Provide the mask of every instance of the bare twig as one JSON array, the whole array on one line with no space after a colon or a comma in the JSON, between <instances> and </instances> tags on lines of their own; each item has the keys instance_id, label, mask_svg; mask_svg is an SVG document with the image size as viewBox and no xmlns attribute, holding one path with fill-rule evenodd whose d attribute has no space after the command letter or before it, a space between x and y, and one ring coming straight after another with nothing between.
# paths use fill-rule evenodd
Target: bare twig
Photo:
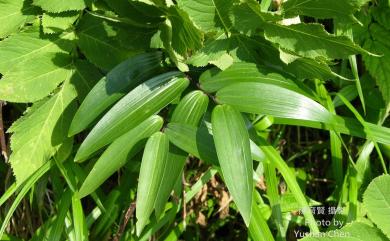
<instances>
[{"instance_id":1,"label":"bare twig","mask_svg":"<svg viewBox=\"0 0 390 241\"><path fill-rule=\"evenodd\" d=\"M136 207L136 203L134 202L132 202L126 212L122 225L121 225L119 230L115 236L116 237L112 240L115 241L119 241L124 232L128 222L133 216Z\"/></svg>"},{"instance_id":2,"label":"bare twig","mask_svg":"<svg viewBox=\"0 0 390 241\"><path fill-rule=\"evenodd\" d=\"M1 153L3 156L6 162L8 162L9 152L8 154L8 149L6 141L4 128L3 119L3 114L2 109L3 111L3 105L4 107L5 103L6 102L0 101L0 137Z\"/></svg>"}]
</instances>

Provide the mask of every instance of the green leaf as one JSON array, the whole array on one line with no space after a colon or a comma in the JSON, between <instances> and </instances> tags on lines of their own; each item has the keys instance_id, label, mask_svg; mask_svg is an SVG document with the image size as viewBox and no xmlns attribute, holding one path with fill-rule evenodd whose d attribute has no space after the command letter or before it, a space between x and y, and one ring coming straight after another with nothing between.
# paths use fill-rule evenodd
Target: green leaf
<instances>
[{"instance_id":1,"label":"green leaf","mask_svg":"<svg viewBox=\"0 0 390 241\"><path fill-rule=\"evenodd\" d=\"M69 0L65 2L61 0L52 0L48 1L42 0L33 0L33 4L40 7L44 10L48 12L56 13L73 10L82 10L87 6L85 5L91 1L89 0Z\"/></svg>"},{"instance_id":2,"label":"green leaf","mask_svg":"<svg viewBox=\"0 0 390 241\"><path fill-rule=\"evenodd\" d=\"M244 121L239 112L232 107L227 105L223 105L221 106L216 106L212 113L212 123L215 145L218 157L219 163L221 167L223 176L228 189L242 216L247 226L249 225L251 218L253 183L252 175L253 167L250 148L249 135Z\"/></svg>"},{"instance_id":3,"label":"green leaf","mask_svg":"<svg viewBox=\"0 0 390 241\"><path fill-rule=\"evenodd\" d=\"M78 60L73 62L74 67L73 65L73 74L71 78L70 83L74 85L76 89L77 93L77 97L80 102L82 102L87 95L97 82L102 78L102 74L100 73L99 69L90 63L84 60Z\"/></svg>"},{"instance_id":4,"label":"green leaf","mask_svg":"<svg viewBox=\"0 0 390 241\"><path fill-rule=\"evenodd\" d=\"M96 84L88 94L76 113L69 130L69 136L77 134L86 128L109 107L111 106L128 92L146 80L152 77L160 69L161 55L160 51L142 54L129 58L115 67L103 78Z\"/></svg>"},{"instance_id":5,"label":"green leaf","mask_svg":"<svg viewBox=\"0 0 390 241\"><path fill-rule=\"evenodd\" d=\"M10 157L10 162L17 182L21 183L52 157L65 140L70 119L75 111L75 106L73 101L76 97L76 93L73 87L66 82L55 95L48 99L34 104L23 117L14 122L8 132L13 133L11 139L11 148L13 152Z\"/></svg>"},{"instance_id":6,"label":"green leaf","mask_svg":"<svg viewBox=\"0 0 390 241\"><path fill-rule=\"evenodd\" d=\"M265 35L266 39L279 45L283 49L293 52L300 56L310 58L315 58L322 57L328 59L344 58L354 54L362 53L367 54L371 54L354 43L346 36L337 36L327 33L321 24L308 24L304 23L287 26L274 23L268 23L264 25Z\"/></svg>"},{"instance_id":7,"label":"green leaf","mask_svg":"<svg viewBox=\"0 0 390 241\"><path fill-rule=\"evenodd\" d=\"M184 96L177 106L174 111L170 122L174 123L174 122L178 123L187 124L193 126L198 126L199 122L203 116L207 109L208 104L209 100L207 95L201 91L197 90L191 92Z\"/></svg>"},{"instance_id":8,"label":"green leaf","mask_svg":"<svg viewBox=\"0 0 390 241\"><path fill-rule=\"evenodd\" d=\"M20 28L30 19L31 19L34 12L34 7L30 5L28 1L20 0L0 0L0 19L1 23L0 28L0 38L3 38L15 32Z\"/></svg>"},{"instance_id":9,"label":"green leaf","mask_svg":"<svg viewBox=\"0 0 390 241\"><path fill-rule=\"evenodd\" d=\"M233 63L233 58L229 55L227 50L229 49L230 41L225 38L225 33L220 33L219 36L206 42L203 48L198 51L187 60L187 63L199 67L203 67L210 63L215 65L221 69L225 69Z\"/></svg>"},{"instance_id":10,"label":"green leaf","mask_svg":"<svg viewBox=\"0 0 390 241\"><path fill-rule=\"evenodd\" d=\"M175 123L169 123L165 131L171 143L172 143L181 149L210 164L218 165L218 158L215 150L215 146L214 141L212 136L205 127L197 128L192 126Z\"/></svg>"},{"instance_id":11,"label":"green leaf","mask_svg":"<svg viewBox=\"0 0 390 241\"><path fill-rule=\"evenodd\" d=\"M197 126L207 109L208 101L208 97L200 91L193 91L183 97L183 98L175 109L172 115L171 122L181 123L193 126ZM155 207L155 212L157 219L161 216L160 215L164 210L166 202L176 182L180 179L188 154L170 143L169 150L169 158L172 164L170 168L170 173L162 178L161 182L166 184L159 190L157 197Z\"/></svg>"},{"instance_id":12,"label":"green leaf","mask_svg":"<svg viewBox=\"0 0 390 241\"><path fill-rule=\"evenodd\" d=\"M172 143L181 149L210 164L218 166L218 159L215 148L213 137L210 130L204 125L202 125L198 128L185 124L173 123L169 123L165 131L169 138L171 143ZM254 142L250 141L250 145L252 157L253 160L260 161L264 160L264 155L258 147Z\"/></svg>"},{"instance_id":13,"label":"green leaf","mask_svg":"<svg viewBox=\"0 0 390 241\"><path fill-rule=\"evenodd\" d=\"M384 55L380 57L376 57L367 55L363 55L363 59L366 67L368 71L374 78L378 86L387 105L390 104L390 84L389 80L390 76L390 67L388 63L390 62L390 45L388 44L388 40L390 36L390 32L377 24L373 23L370 27L370 32L374 38L370 39L367 39L364 44L364 48L368 49L370 51L378 53Z\"/></svg>"},{"instance_id":14,"label":"green leaf","mask_svg":"<svg viewBox=\"0 0 390 241\"><path fill-rule=\"evenodd\" d=\"M270 69L264 66L259 66L255 64L241 62L243 63L235 63L224 71L218 72L214 69L206 71L201 75L199 80L201 84L202 89L208 92L215 92L226 86L233 84L245 82L264 83L276 85L284 88L300 92L302 92L299 88L294 81L284 77L282 75L275 73Z\"/></svg>"},{"instance_id":15,"label":"green leaf","mask_svg":"<svg viewBox=\"0 0 390 241\"><path fill-rule=\"evenodd\" d=\"M82 205L79 197L77 192L73 194L72 199L72 206L73 222L73 226L75 238L75 240L82 241L87 241L88 239L88 233L84 214Z\"/></svg>"},{"instance_id":16,"label":"green leaf","mask_svg":"<svg viewBox=\"0 0 390 241\"><path fill-rule=\"evenodd\" d=\"M349 1L327 0L290 0L285 2L281 5L282 11L286 18L293 17L300 15L308 16L320 19L341 18L344 20L353 19L353 12L356 10L354 6L353 1Z\"/></svg>"},{"instance_id":17,"label":"green leaf","mask_svg":"<svg viewBox=\"0 0 390 241\"><path fill-rule=\"evenodd\" d=\"M82 18L77 26L78 45L87 58L92 63L106 70L109 70L129 57L139 52L149 48L150 37L154 34L155 29L147 29L132 27L115 22L109 21L105 19L94 16L89 13Z\"/></svg>"},{"instance_id":18,"label":"green leaf","mask_svg":"<svg viewBox=\"0 0 390 241\"><path fill-rule=\"evenodd\" d=\"M171 23L172 27L172 46L175 51L181 55L186 56L189 50L196 50L202 47L202 38L203 38L202 34L193 24L189 18L186 12L176 7L170 7L167 12L168 16L167 16Z\"/></svg>"},{"instance_id":19,"label":"green leaf","mask_svg":"<svg viewBox=\"0 0 390 241\"><path fill-rule=\"evenodd\" d=\"M139 152L139 148L135 146L140 143L143 139L147 138L156 132L160 130L163 124L163 120L161 117L154 115L149 118L137 126L114 141L105 151L95 164L82 185L79 192L80 198L87 196L97 188L108 178L120 168L135 154L135 150Z\"/></svg>"},{"instance_id":20,"label":"green leaf","mask_svg":"<svg viewBox=\"0 0 390 241\"><path fill-rule=\"evenodd\" d=\"M12 102L33 102L41 99L46 96L58 86L62 82L72 74L71 69L72 60L70 55L66 52L72 48L71 39L73 34L67 33L58 38L57 37L44 39L39 37L39 32L33 31L29 31L14 35L0 42L0 72L4 75L0 81L0 99L6 100Z\"/></svg>"},{"instance_id":21,"label":"green leaf","mask_svg":"<svg viewBox=\"0 0 390 241\"><path fill-rule=\"evenodd\" d=\"M333 230L328 232L315 235L310 235L310 234L306 237L299 240L306 241L325 241L329 240L334 241L364 241L368 240L377 241L383 241L387 239L383 235L379 230L364 223L357 222L353 222L353 223L346 226L342 228L337 230ZM305 233L298 233L299 237Z\"/></svg>"},{"instance_id":22,"label":"green leaf","mask_svg":"<svg viewBox=\"0 0 390 241\"><path fill-rule=\"evenodd\" d=\"M387 235L388 238L390 238L390 188L389 190L390 182L390 175L382 175L372 180L364 193L363 198L363 202L365 207L367 211L368 217L381 229L383 233Z\"/></svg>"},{"instance_id":23,"label":"green leaf","mask_svg":"<svg viewBox=\"0 0 390 241\"><path fill-rule=\"evenodd\" d=\"M228 104L234 106L240 111L250 113L262 114L294 119L318 121L320 122L331 123L333 120L333 115L321 105L313 100L301 94L278 86L264 83L243 82L243 83L232 84L218 91L216 96L218 103Z\"/></svg>"},{"instance_id":24,"label":"green leaf","mask_svg":"<svg viewBox=\"0 0 390 241\"><path fill-rule=\"evenodd\" d=\"M218 28L221 28L227 32L228 32L231 26L231 22L230 18L233 1L231 0L223 1L225 0L179 0L177 5L190 15L189 16L192 20L202 31L207 32L212 32L217 31Z\"/></svg>"},{"instance_id":25,"label":"green leaf","mask_svg":"<svg viewBox=\"0 0 390 241\"><path fill-rule=\"evenodd\" d=\"M189 83L188 79L179 77L181 73L175 72L169 72L155 77L138 86L120 100L102 117L89 134L81 145L75 157L75 161L84 161L93 153L111 142L124 133L130 130L147 118L153 114L159 111L166 106L181 94L182 91L187 87Z\"/></svg>"},{"instance_id":26,"label":"green leaf","mask_svg":"<svg viewBox=\"0 0 390 241\"><path fill-rule=\"evenodd\" d=\"M52 34L61 32L65 30L69 29L79 16L79 12L71 11L73 12L57 13L45 13L43 14L41 19L42 23L43 31L46 34Z\"/></svg>"},{"instance_id":27,"label":"green leaf","mask_svg":"<svg viewBox=\"0 0 390 241\"><path fill-rule=\"evenodd\" d=\"M162 182L163 175L169 175L169 169L171 165L169 157L169 141L165 133L157 132L150 137L147 142L145 147L144 154L142 159L140 172L137 191L136 210L136 215L137 221L136 228L138 237L147 223L152 212L156 204L156 200L160 189L167 184Z\"/></svg>"}]
</instances>

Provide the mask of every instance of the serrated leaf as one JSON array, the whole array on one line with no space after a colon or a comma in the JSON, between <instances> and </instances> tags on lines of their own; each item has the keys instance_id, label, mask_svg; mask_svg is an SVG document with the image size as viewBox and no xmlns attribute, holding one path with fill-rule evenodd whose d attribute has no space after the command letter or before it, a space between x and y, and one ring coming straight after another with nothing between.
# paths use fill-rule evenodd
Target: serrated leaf
<instances>
[{"instance_id":1,"label":"serrated leaf","mask_svg":"<svg viewBox=\"0 0 390 241\"><path fill-rule=\"evenodd\" d=\"M365 48L371 51L375 51L377 53L384 54L380 57L375 57L367 55L363 55L363 59L366 67L368 71L374 78L378 86L387 105L390 103L390 84L389 80L390 76L390 67L388 63L390 62L390 46L388 43L388 37L390 36L390 32L386 30L380 26L374 23L372 27L370 27L370 32L373 36L372 39L367 39L364 44Z\"/></svg>"},{"instance_id":2,"label":"serrated leaf","mask_svg":"<svg viewBox=\"0 0 390 241\"><path fill-rule=\"evenodd\" d=\"M178 6L188 13L193 22L204 32L213 32L220 28L224 29L225 31L229 31L231 24L230 16L231 14L231 9L233 5L233 1L231 0L226 1L222 0L178 0Z\"/></svg>"},{"instance_id":3,"label":"serrated leaf","mask_svg":"<svg viewBox=\"0 0 390 241\"><path fill-rule=\"evenodd\" d=\"M171 164L169 158L169 141L165 133L157 132L150 137L147 142L145 147L144 154L142 159L140 172L137 191L136 210L136 215L137 221L136 228L138 237L139 236L154 209L156 200L159 190L166 183L162 183L162 179L164 175L169 175L169 169Z\"/></svg>"},{"instance_id":4,"label":"serrated leaf","mask_svg":"<svg viewBox=\"0 0 390 241\"><path fill-rule=\"evenodd\" d=\"M76 155L75 160L78 161L83 161L93 153L111 142L124 133L130 130L147 118L153 114L159 111L166 106L181 94L182 91L187 87L189 83L188 79L179 77L181 73L175 72L169 72L155 77L138 86L120 100L102 117L89 134L81 145Z\"/></svg>"},{"instance_id":5,"label":"serrated leaf","mask_svg":"<svg viewBox=\"0 0 390 241\"><path fill-rule=\"evenodd\" d=\"M200 76L199 80L202 89L208 92L215 92L226 86L233 84L245 82L264 83L276 85L284 88L300 92L302 92L295 82L279 74L275 73L270 69L264 66L259 66L255 64L251 63L235 63L224 71L218 72L214 69L207 70Z\"/></svg>"},{"instance_id":6,"label":"serrated leaf","mask_svg":"<svg viewBox=\"0 0 390 241\"><path fill-rule=\"evenodd\" d=\"M109 107L122 97L129 91L141 83L150 78L160 69L161 56L161 52L153 52L149 53L146 53L135 56L128 59L116 66L103 78L94 86L80 106L76 113L69 130L69 135L71 136L80 132L86 128Z\"/></svg>"},{"instance_id":7,"label":"serrated leaf","mask_svg":"<svg viewBox=\"0 0 390 241\"><path fill-rule=\"evenodd\" d=\"M368 217L381 229L383 233L387 235L388 238L390 238L390 188L389 190L390 182L390 175L382 175L372 180L364 193L363 197L363 201L364 205L367 210Z\"/></svg>"},{"instance_id":8,"label":"serrated leaf","mask_svg":"<svg viewBox=\"0 0 390 241\"><path fill-rule=\"evenodd\" d=\"M48 12L56 13L74 10L82 10L88 5L85 5L91 1L88 0L69 0L65 2L61 0L52 0L48 1L44 0L33 0L33 4L40 7L44 10Z\"/></svg>"},{"instance_id":9,"label":"serrated leaf","mask_svg":"<svg viewBox=\"0 0 390 241\"><path fill-rule=\"evenodd\" d=\"M168 9L168 16L167 16L171 23L172 29L172 48L178 53L186 57L188 50L196 50L202 47L202 39L203 37L201 33L193 24L189 18L186 12L176 7L173 6Z\"/></svg>"},{"instance_id":10,"label":"serrated leaf","mask_svg":"<svg viewBox=\"0 0 390 241\"><path fill-rule=\"evenodd\" d=\"M286 18L293 17L300 15L308 16L320 19L341 18L345 20L352 19L353 17L353 13L356 9L352 1L346 0L338 1L340 0L290 0L285 2L281 5L282 11Z\"/></svg>"},{"instance_id":11,"label":"serrated leaf","mask_svg":"<svg viewBox=\"0 0 390 241\"><path fill-rule=\"evenodd\" d=\"M13 133L11 137L11 148L13 152L10 157L10 162L15 176L18 183L21 183L52 157L56 151L66 138L71 116L72 117L76 107L73 101L76 97L76 93L73 87L66 82L56 94L47 100L43 100L39 103L35 104L30 108L25 116L14 122L8 132Z\"/></svg>"},{"instance_id":12,"label":"serrated leaf","mask_svg":"<svg viewBox=\"0 0 390 241\"><path fill-rule=\"evenodd\" d=\"M87 196L91 193L116 171L126 163L135 153L134 149L140 150L135 147L139 142L160 130L163 124L163 119L158 116L152 116L136 127L115 140L107 149L97 161L83 183L79 192L80 198Z\"/></svg>"},{"instance_id":13,"label":"serrated leaf","mask_svg":"<svg viewBox=\"0 0 390 241\"><path fill-rule=\"evenodd\" d=\"M364 241L368 240L377 241L382 241L386 240L379 230L364 223L358 222L354 222L342 228L337 230L333 230L328 232L315 235L310 235L309 236L299 240L306 241L329 241L327 240L336 241ZM304 233L300 233L299 235L305 236Z\"/></svg>"},{"instance_id":14,"label":"serrated leaf","mask_svg":"<svg viewBox=\"0 0 390 241\"><path fill-rule=\"evenodd\" d=\"M29 4L29 1L19 0L0 0L0 23L1 21L0 30L0 38L3 38L15 32L27 22L33 15L35 8Z\"/></svg>"},{"instance_id":15,"label":"serrated leaf","mask_svg":"<svg viewBox=\"0 0 390 241\"><path fill-rule=\"evenodd\" d=\"M243 83L232 84L218 91L216 95L218 103L227 104L234 106L240 111L244 112L271 115L277 117L324 122L329 123L333 123L333 115L326 109L318 103L311 99L301 94L275 85L260 83L243 82Z\"/></svg>"},{"instance_id":16,"label":"serrated leaf","mask_svg":"<svg viewBox=\"0 0 390 241\"><path fill-rule=\"evenodd\" d=\"M66 52L71 50L72 46L72 33L67 33L58 37L44 39L39 37L39 32L32 30L31 31L20 33L12 36L0 42L0 72L4 75L0 81L0 99L6 100L12 102L34 102L46 96L58 86L62 82L71 75L71 56Z\"/></svg>"},{"instance_id":17,"label":"serrated leaf","mask_svg":"<svg viewBox=\"0 0 390 241\"><path fill-rule=\"evenodd\" d=\"M108 19L99 18L90 14L88 14L83 16L79 24L77 25L78 29L76 32L79 38L78 45L90 62L105 70L109 70L129 57L139 52L149 48L149 42L151 37L154 33L156 29L146 29L133 27L106 20Z\"/></svg>"},{"instance_id":18,"label":"serrated leaf","mask_svg":"<svg viewBox=\"0 0 390 241\"><path fill-rule=\"evenodd\" d=\"M371 54L354 43L346 36L337 36L327 33L321 24L309 24L303 23L286 26L274 23L268 23L264 25L265 35L266 39L279 45L283 49L294 52L299 56L310 58L320 58L331 59L344 58L358 53Z\"/></svg>"},{"instance_id":19,"label":"serrated leaf","mask_svg":"<svg viewBox=\"0 0 390 241\"><path fill-rule=\"evenodd\" d=\"M243 218L246 225L249 226L251 218L253 184L252 174L253 166L250 148L249 135L244 121L240 113L232 107L227 105L223 105L221 106L216 106L212 113L212 123L215 145L219 162L225 182L229 191Z\"/></svg>"},{"instance_id":20,"label":"serrated leaf","mask_svg":"<svg viewBox=\"0 0 390 241\"><path fill-rule=\"evenodd\" d=\"M70 28L79 16L79 12L70 11L72 12L58 13L57 14L51 13L45 13L43 14L41 19L42 22L43 32L47 34L52 34L61 32Z\"/></svg>"}]
</instances>

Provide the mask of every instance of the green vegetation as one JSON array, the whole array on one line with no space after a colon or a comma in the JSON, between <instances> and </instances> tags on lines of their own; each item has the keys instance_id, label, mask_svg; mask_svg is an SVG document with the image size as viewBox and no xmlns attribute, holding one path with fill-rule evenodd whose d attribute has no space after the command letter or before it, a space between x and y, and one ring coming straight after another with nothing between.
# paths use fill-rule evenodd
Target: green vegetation
<instances>
[{"instance_id":1,"label":"green vegetation","mask_svg":"<svg viewBox=\"0 0 390 241\"><path fill-rule=\"evenodd\" d=\"M390 1L386 0L143 0L0 0L0 185L0 240L62 241L109 240L251 240L255 241L326 240L348 241L367 240L390 241L390 121Z\"/></svg>"}]
</instances>

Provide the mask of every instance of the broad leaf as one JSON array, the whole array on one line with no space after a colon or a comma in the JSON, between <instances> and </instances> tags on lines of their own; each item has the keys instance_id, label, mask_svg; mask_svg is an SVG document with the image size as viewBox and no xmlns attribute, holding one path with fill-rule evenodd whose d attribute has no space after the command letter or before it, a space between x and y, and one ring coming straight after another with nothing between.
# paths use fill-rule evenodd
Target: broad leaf
<instances>
[{"instance_id":1,"label":"broad leaf","mask_svg":"<svg viewBox=\"0 0 390 241\"><path fill-rule=\"evenodd\" d=\"M73 101L76 97L76 93L74 89L69 83L65 83L57 93L49 99L36 103L28 110L27 114L15 122L8 131L13 134L11 138L11 147L13 152L9 159L15 176L18 183L21 183L52 157L66 138L70 119L75 111L75 106Z\"/></svg>"},{"instance_id":2,"label":"broad leaf","mask_svg":"<svg viewBox=\"0 0 390 241\"><path fill-rule=\"evenodd\" d=\"M106 77L102 78L93 88L88 94L76 113L71 125L69 132L70 137L71 136L80 132L86 128L109 107L122 97L129 91L153 76L160 68L161 56L161 52L152 52L138 55L130 58L118 65L109 72Z\"/></svg>"},{"instance_id":3,"label":"broad leaf","mask_svg":"<svg viewBox=\"0 0 390 241\"><path fill-rule=\"evenodd\" d=\"M84 60L78 60L73 63L73 73L72 77L70 81L75 87L77 91L77 97L80 102L82 102L87 95L98 81L102 78L102 76L99 70L99 69L90 63Z\"/></svg>"},{"instance_id":4,"label":"broad leaf","mask_svg":"<svg viewBox=\"0 0 390 241\"><path fill-rule=\"evenodd\" d=\"M231 105L243 112L270 115L277 117L281 117L295 119L316 121L328 123L332 123L333 117L331 113L322 106L313 100L299 93L271 84L247 82L232 84L218 91L216 97L218 102Z\"/></svg>"},{"instance_id":5,"label":"broad leaf","mask_svg":"<svg viewBox=\"0 0 390 241\"><path fill-rule=\"evenodd\" d=\"M114 141L107 149L97 161L88 175L81 187L79 192L80 198L87 196L91 193L116 171L121 167L140 149L135 147L140 141L150 136L161 129L164 120L158 116L152 116L133 129L123 135Z\"/></svg>"},{"instance_id":6,"label":"broad leaf","mask_svg":"<svg viewBox=\"0 0 390 241\"><path fill-rule=\"evenodd\" d=\"M52 34L61 32L65 30L69 29L79 16L79 13L75 11L71 11L71 12L60 13L56 14L52 13L44 13L42 16L42 22L43 32L47 34Z\"/></svg>"},{"instance_id":7,"label":"broad leaf","mask_svg":"<svg viewBox=\"0 0 390 241\"><path fill-rule=\"evenodd\" d=\"M388 238L390 238L390 188L389 190L390 182L390 175L382 175L372 180L364 193L363 197L363 201L364 205L367 210L368 217L381 229L383 233L387 235Z\"/></svg>"},{"instance_id":8,"label":"broad leaf","mask_svg":"<svg viewBox=\"0 0 390 241\"><path fill-rule=\"evenodd\" d=\"M245 125L245 123L239 112L232 107L227 105L223 105L214 107L212 115L212 123L215 145L224 180L230 193L240 212L247 226L249 226L251 218L253 184L252 174L253 166L250 148L249 135Z\"/></svg>"},{"instance_id":9,"label":"broad leaf","mask_svg":"<svg viewBox=\"0 0 390 241\"><path fill-rule=\"evenodd\" d=\"M171 23L172 27L172 46L175 51L180 54L186 56L188 50L195 50L199 49L202 45L202 35L200 31L193 25L186 12L176 7L173 6L168 9L168 16L167 16Z\"/></svg>"},{"instance_id":10,"label":"broad leaf","mask_svg":"<svg viewBox=\"0 0 390 241\"><path fill-rule=\"evenodd\" d=\"M172 164L169 158L169 141L165 133L157 132L150 137L146 144L142 160L137 190L136 213L137 222L136 227L138 237L147 223L156 203L157 196L162 186L167 184L162 182L164 175L169 175L169 170Z\"/></svg>"},{"instance_id":11,"label":"broad leaf","mask_svg":"<svg viewBox=\"0 0 390 241\"><path fill-rule=\"evenodd\" d=\"M19 0L0 0L0 23L1 21L0 30L0 38L3 38L15 32L27 22L33 16L34 10L34 6L28 5L29 1Z\"/></svg>"},{"instance_id":12,"label":"broad leaf","mask_svg":"<svg viewBox=\"0 0 390 241\"><path fill-rule=\"evenodd\" d=\"M320 19L341 18L345 20L349 19L353 19L353 12L356 10L354 6L353 1L345 0L340 1L338 0L290 0L285 2L281 5L283 14L288 18L293 17L300 15L308 16Z\"/></svg>"},{"instance_id":13,"label":"broad leaf","mask_svg":"<svg viewBox=\"0 0 390 241\"><path fill-rule=\"evenodd\" d=\"M76 33L79 38L78 45L87 58L94 64L104 69L109 70L132 55L148 48L150 39L155 30L153 29L146 29L131 27L114 22L88 14L83 16L79 24Z\"/></svg>"},{"instance_id":14,"label":"broad leaf","mask_svg":"<svg viewBox=\"0 0 390 241\"><path fill-rule=\"evenodd\" d=\"M189 82L187 78L180 78L178 72L169 72L155 77L138 86L120 100L102 117L89 134L81 145L76 155L75 160L78 161L83 161L90 155L104 146L110 143L118 137L130 130L153 114L159 111L166 106L181 94L182 91L188 86Z\"/></svg>"},{"instance_id":15,"label":"broad leaf","mask_svg":"<svg viewBox=\"0 0 390 241\"><path fill-rule=\"evenodd\" d=\"M373 37L372 39L367 39L364 44L364 47L370 51L378 53L384 55L380 57L376 57L367 55L363 55L363 59L366 67L369 72L374 78L378 86L387 105L390 104L390 80L389 82L390 74L390 67L388 63L390 63L390 44L388 44L388 40L390 36L390 31L385 29L379 25L374 23L370 28L370 31Z\"/></svg>"},{"instance_id":16,"label":"broad leaf","mask_svg":"<svg viewBox=\"0 0 390 241\"><path fill-rule=\"evenodd\" d=\"M264 26L266 39L279 45L283 49L293 52L302 57L315 58L322 57L328 59L346 58L350 55L361 53L370 54L359 46L354 43L346 36L337 36L327 33L321 24L308 24L304 23L287 26L274 23L268 23Z\"/></svg>"},{"instance_id":17,"label":"broad leaf","mask_svg":"<svg viewBox=\"0 0 390 241\"><path fill-rule=\"evenodd\" d=\"M33 0L33 4L40 7L44 10L49 12L56 13L73 10L81 10L85 8L87 3L91 2L89 1L91 0L69 0L65 2L61 0L52 0L48 1L42 0Z\"/></svg>"},{"instance_id":18,"label":"broad leaf","mask_svg":"<svg viewBox=\"0 0 390 241\"><path fill-rule=\"evenodd\" d=\"M379 230L364 223L357 222L353 222L353 223L346 226L342 228L337 230L333 230L326 233L322 233L317 235L310 235L309 236L299 240L306 241L329 241L327 240L334 241L364 241L368 240L377 241L383 241L387 239L383 235ZM299 238L305 236L305 233L300 232L296 233Z\"/></svg>"},{"instance_id":19,"label":"broad leaf","mask_svg":"<svg viewBox=\"0 0 390 241\"><path fill-rule=\"evenodd\" d=\"M198 27L205 32L213 32L220 28L226 31L229 31L231 24L230 16L233 2L230 0L179 0L178 3L179 7L183 9L189 16Z\"/></svg>"},{"instance_id":20,"label":"broad leaf","mask_svg":"<svg viewBox=\"0 0 390 241\"><path fill-rule=\"evenodd\" d=\"M29 32L25 32L14 35L0 42L0 72L4 75L0 81L0 99L16 102L33 102L41 99L46 96L58 86L62 82L71 75L71 56L66 52L71 50L72 46L70 38L74 35L68 32L59 38L55 37L46 39L39 38L39 33L32 30Z\"/></svg>"}]
</instances>

